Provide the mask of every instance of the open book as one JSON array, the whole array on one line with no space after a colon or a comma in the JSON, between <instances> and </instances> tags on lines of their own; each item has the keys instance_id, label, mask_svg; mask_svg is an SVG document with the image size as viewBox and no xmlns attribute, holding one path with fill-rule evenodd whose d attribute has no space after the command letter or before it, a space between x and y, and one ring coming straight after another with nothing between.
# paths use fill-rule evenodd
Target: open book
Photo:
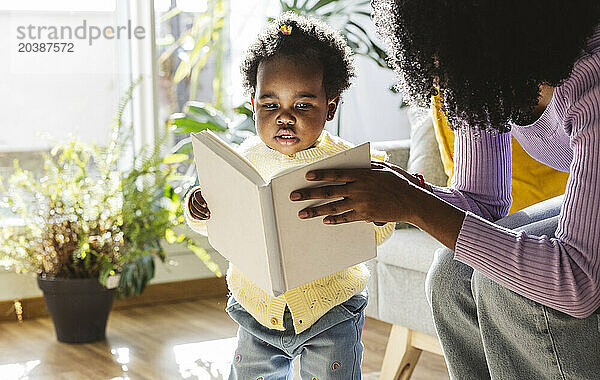
<instances>
[{"instance_id":1,"label":"open book","mask_svg":"<svg viewBox=\"0 0 600 380\"><path fill-rule=\"evenodd\" d=\"M294 190L311 186L323 186L325 182L309 182L305 180L305 172L316 169L339 168L370 168L370 153L369 142L311 164L285 170L268 179L263 177L248 161L210 131L203 131L192 135L194 155L202 194L211 212L211 216L207 223L208 238L211 245L250 279L270 295L277 296L291 289L375 257L376 253L375 233L371 225L365 222L356 222L337 225L324 225L321 217L305 220L298 218L298 212L303 208L328 201L290 201L289 195Z\"/></svg>"}]
</instances>

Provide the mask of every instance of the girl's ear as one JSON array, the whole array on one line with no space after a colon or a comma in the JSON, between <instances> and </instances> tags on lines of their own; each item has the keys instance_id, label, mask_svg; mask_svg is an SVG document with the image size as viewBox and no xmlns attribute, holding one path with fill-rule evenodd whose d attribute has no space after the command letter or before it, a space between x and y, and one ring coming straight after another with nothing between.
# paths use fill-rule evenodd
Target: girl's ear
<instances>
[{"instance_id":1,"label":"girl's ear","mask_svg":"<svg viewBox=\"0 0 600 380\"><path fill-rule=\"evenodd\" d=\"M255 101L254 97L251 97L252 113L253 111L252 119L254 119L255 111L255 104L254 99Z\"/></svg>"},{"instance_id":2,"label":"girl's ear","mask_svg":"<svg viewBox=\"0 0 600 380\"><path fill-rule=\"evenodd\" d=\"M327 121L331 121L334 117L340 100L340 96L337 96L337 97L330 99L328 102Z\"/></svg>"}]
</instances>

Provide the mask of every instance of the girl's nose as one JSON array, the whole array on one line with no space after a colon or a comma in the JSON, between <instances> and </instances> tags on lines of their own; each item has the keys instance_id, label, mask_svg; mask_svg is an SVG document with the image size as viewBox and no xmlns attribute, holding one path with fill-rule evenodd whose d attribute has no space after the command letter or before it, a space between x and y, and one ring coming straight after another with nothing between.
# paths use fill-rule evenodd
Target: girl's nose
<instances>
[{"instance_id":1,"label":"girl's nose","mask_svg":"<svg viewBox=\"0 0 600 380\"><path fill-rule=\"evenodd\" d=\"M277 119L277 125L294 125L295 123L295 118L291 115L288 113L283 113L279 115Z\"/></svg>"}]
</instances>

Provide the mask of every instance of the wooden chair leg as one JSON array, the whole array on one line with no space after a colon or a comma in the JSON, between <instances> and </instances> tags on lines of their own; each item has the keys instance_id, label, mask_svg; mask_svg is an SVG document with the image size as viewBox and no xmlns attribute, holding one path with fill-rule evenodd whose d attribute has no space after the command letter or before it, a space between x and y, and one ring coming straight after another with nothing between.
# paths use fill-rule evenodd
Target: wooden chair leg
<instances>
[{"instance_id":1,"label":"wooden chair leg","mask_svg":"<svg viewBox=\"0 0 600 380\"><path fill-rule=\"evenodd\" d=\"M421 354L422 350L412 345L414 331L402 326L394 324L389 337L385 353L381 371L380 380L406 380L410 378Z\"/></svg>"}]
</instances>

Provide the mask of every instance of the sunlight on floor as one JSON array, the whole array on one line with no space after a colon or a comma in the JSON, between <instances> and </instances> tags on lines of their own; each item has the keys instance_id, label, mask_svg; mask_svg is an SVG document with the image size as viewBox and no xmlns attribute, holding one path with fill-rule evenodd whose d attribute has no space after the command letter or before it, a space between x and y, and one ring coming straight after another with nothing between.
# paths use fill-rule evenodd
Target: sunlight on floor
<instances>
[{"instance_id":1,"label":"sunlight on floor","mask_svg":"<svg viewBox=\"0 0 600 380\"><path fill-rule=\"evenodd\" d=\"M123 376L110 379L113 380L129 380L127 373L129 369L127 365L130 361L130 352L129 348L125 347L115 348L111 349L111 353L114 357L117 363L121 364L121 368L123 372Z\"/></svg>"},{"instance_id":2,"label":"sunlight on floor","mask_svg":"<svg viewBox=\"0 0 600 380\"><path fill-rule=\"evenodd\" d=\"M0 374L2 374L2 379L9 380L26 380L29 378L28 375L31 371L41 363L40 360L34 360L23 363L18 363L6 364L0 365Z\"/></svg>"},{"instance_id":3,"label":"sunlight on floor","mask_svg":"<svg viewBox=\"0 0 600 380\"><path fill-rule=\"evenodd\" d=\"M201 342L177 345L173 347L176 363L178 364L180 376L185 379L201 379L220 380L227 379L229 375L231 362L237 343L237 337Z\"/></svg>"}]
</instances>

